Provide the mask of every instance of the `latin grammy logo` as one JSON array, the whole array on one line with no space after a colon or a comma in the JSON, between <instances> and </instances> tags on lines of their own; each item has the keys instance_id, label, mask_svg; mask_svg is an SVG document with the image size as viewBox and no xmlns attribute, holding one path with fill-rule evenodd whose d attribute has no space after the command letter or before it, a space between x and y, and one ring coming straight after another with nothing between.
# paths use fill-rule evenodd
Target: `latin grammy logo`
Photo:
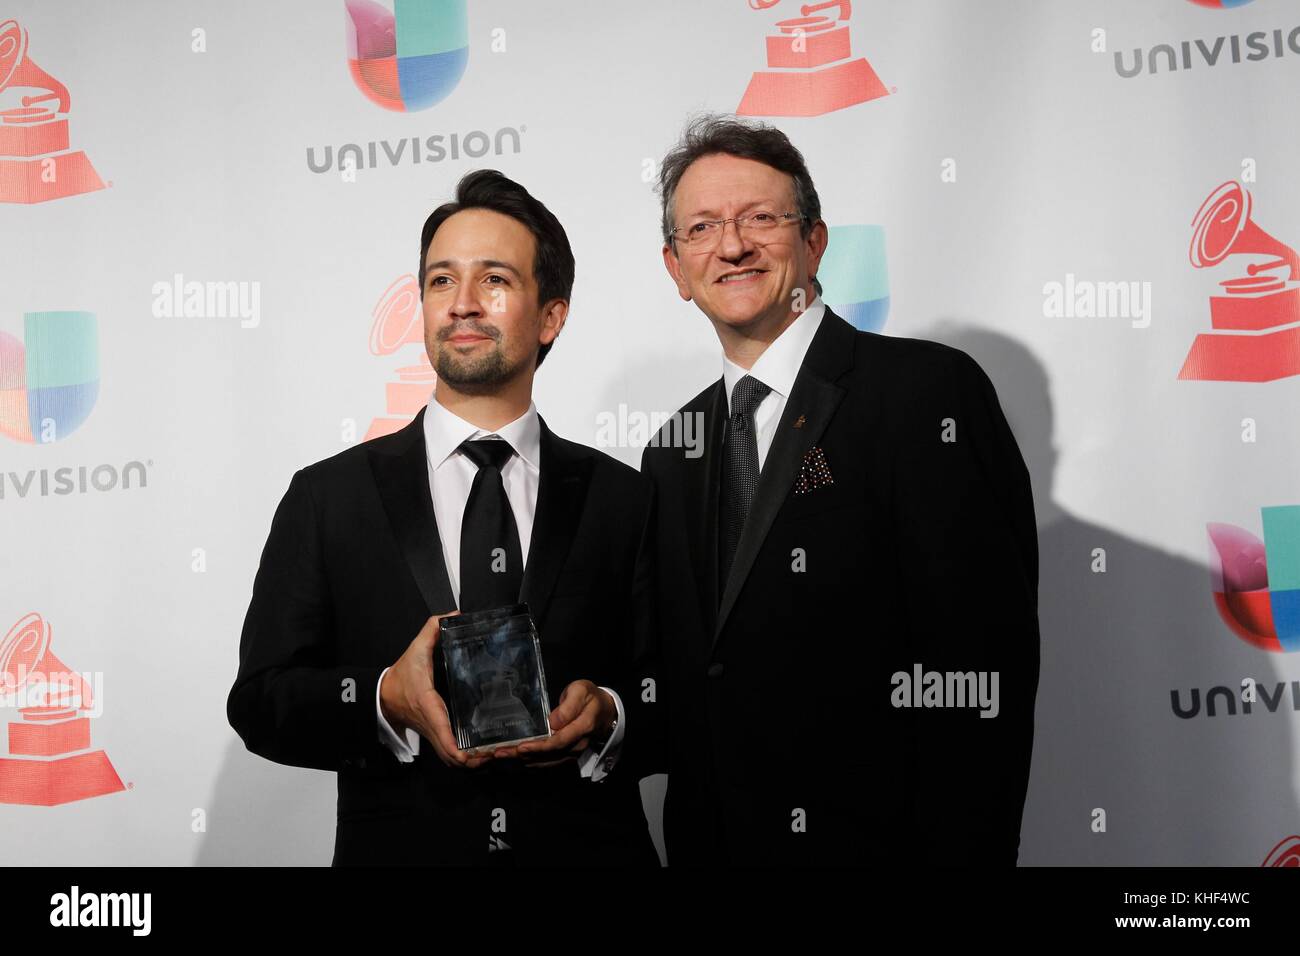
<instances>
[{"instance_id":1,"label":"latin grammy logo","mask_svg":"<svg viewBox=\"0 0 1300 956\"><path fill-rule=\"evenodd\" d=\"M1285 868L1300 867L1300 835L1289 835L1277 844L1270 852L1261 866L1272 868Z\"/></svg>"},{"instance_id":2,"label":"latin grammy logo","mask_svg":"<svg viewBox=\"0 0 1300 956\"><path fill-rule=\"evenodd\" d=\"M1207 268L1224 262L1229 256L1250 256L1244 275L1235 275L1219 282L1223 293L1210 296L1211 332L1197 335L1181 370L1179 379L1250 382L1265 382L1300 374L1300 259L1295 250L1270 235L1253 222L1251 194L1238 183L1230 180L1216 188L1200 207L1194 219L1190 258L1195 268Z\"/></svg>"},{"instance_id":3,"label":"latin grammy logo","mask_svg":"<svg viewBox=\"0 0 1300 956\"><path fill-rule=\"evenodd\" d=\"M768 70L755 72L736 111L738 115L763 116L817 116L887 95L888 91L865 58L851 59L848 21L852 14L851 0L831 1L800 6L801 17L780 21L776 25L779 32L766 38ZM749 0L750 9L763 10L774 6L780 0ZM830 8L838 8L835 19L822 15L809 16Z\"/></svg>"},{"instance_id":4,"label":"latin grammy logo","mask_svg":"<svg viewBox=\"0 0 1300 956\"><path fill-rule=\"evenodd\" d=\"M428 400L436 380L436 374L430 363L424 347L422 314L419 307L419 285L415 276L407 274L394 281L382 295L374 310L369 347L372 354L382 356L394 354L403 346L414 343L420 346L420 364L395 369L397 380L386 384L387 416L374 418L363 440L368 440L393 433L411 422Z\"/></svg>"},{"instance_id":5,"label":"latin grammy logo","mask_svg":"<svg viewBox=\"0 0 1300 956\"><path fill-rule=\"evenodd\" d=\"M70 150L67 114L70 109L70 96L66 87L35 64L28 54L28 33L14 19L0 23L0 202L33 204L105 188L84 151Z\"/></svg>"},{"instance_id":6,"label":"latin grammy logo","mask_svg":"<svg viewBox=\"0 0 1300 956\"><path fill-rule=\"evenodd\" d=\"M0 644L0 688L6 697L18 697L20 719L8 723L8 756L0 757L0 803L51 806L125 790L104 750L90 750L90 715L84 713L94 706L91 687L81 675L68 669L50 650L52 630L39 614L30 613L19 620Z\"/></svg>"}]
</instances>

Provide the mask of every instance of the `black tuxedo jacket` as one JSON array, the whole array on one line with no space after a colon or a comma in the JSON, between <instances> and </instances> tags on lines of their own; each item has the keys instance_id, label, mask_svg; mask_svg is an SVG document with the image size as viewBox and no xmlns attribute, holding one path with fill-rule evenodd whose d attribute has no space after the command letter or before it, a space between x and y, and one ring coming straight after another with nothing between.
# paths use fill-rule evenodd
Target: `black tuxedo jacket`
<instances>
[{"instance_id":1,"label":"black tuxedo jacket","mask_svg":"<svg viewBox=\"0 0 1300 956\"><path fill-rule=\"evenodd\" d=\"M515 863L658 864L643 813L638 785L653 752L654 705L642 703L641 681L653 675L648 653L652 495L647 479L601 452L557 437L541 422L539 497L521 591L539 627L546 680L553 708L566 684L581 677L617 690L625 707L627 729L619 762L600 783L582 779L573 761L551 768L525 768L512 761L471 771L446 768L423 739L415 762L402 764L378 739L375 694L380 672L397 660L430 616L454 610L429 488L422 411L409 426L297 471L276 511L261 560L242 634L238 675L227 700L228 719L252 752L280 763L338 772L338 798L334 865L359 863L442 864L488 863L491 838L504 840ZM436 650L435 688L447 699L441 649Z\"/></svg>"},{"instance_id":2,"label":"black tuxedo jacket","mask_svg":"<svg viewBox=\"0 0 1300 956\"><path fill-rule=\"evenodd\" d=\"M1008 864L1015 862L1029 766L1038 669L1037 544L1029 476L987 376L967 354L940 344L859 332L828 309L804 359L770 447L728 582L718 583L718 504L727 399L720 379L680 410L703 418L704 453L693 459L675 446L673 420L644 452L642 470L656 485L662 687L667 702L670 758L664 825L669 863L878 863L883 865ZM913 674L917 664L926 672L998 672L998 716L981 718L975 708L900 708L895 673Z\"/></svg>"}]
</instances>

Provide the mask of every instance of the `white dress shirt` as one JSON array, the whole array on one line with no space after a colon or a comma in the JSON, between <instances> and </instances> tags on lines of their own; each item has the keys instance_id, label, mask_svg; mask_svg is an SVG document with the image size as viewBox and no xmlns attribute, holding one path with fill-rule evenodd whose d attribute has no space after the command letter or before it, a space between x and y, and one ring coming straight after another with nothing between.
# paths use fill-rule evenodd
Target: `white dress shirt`
<instances>
[{"instance_id":1,"label":"white dress shirt","mask_svg":"<svg viewBox=\"0 0 1300 956\"><path fill-rule=\"evenodd\" d=\"M760 472L765 461L786 403L807 351L824 316L825 306L820 296L816 296L806 309L765 349L749 370L745 369L723 356L723 375L729 414L732 392L737 382L748 374L768 386L770 390L753 412Z\"/></svg>"},{"instance_id":2,"label":"white dress shirt","mask_svg":"<svg viewBox=\"0 0 1300 956\"><path fill-rule=\"evenodd\" d=\"M508 441L515 453L501 468L501 477L520 537L521 558L526 569L540 481L540 422L533 402L521 417L490 433L455 415L431 396L425 412L423 427L432 502L442 548L442 556L454 599L459 602L459 562L463 513L478 467L458 448L466 439L492 439ZM625 729L625 713L620 697L611 688L604 688L615 701L618 721L610 738L599 752L589 748L578 759L580 775L599 782L617 761ZM421 738L415 730L406 727L404 740L398 736L381 711L379 687L388 668L384 668L376 687L376 707L380 740L403 762L414 761Z\"/></svg>"}]
</instances>

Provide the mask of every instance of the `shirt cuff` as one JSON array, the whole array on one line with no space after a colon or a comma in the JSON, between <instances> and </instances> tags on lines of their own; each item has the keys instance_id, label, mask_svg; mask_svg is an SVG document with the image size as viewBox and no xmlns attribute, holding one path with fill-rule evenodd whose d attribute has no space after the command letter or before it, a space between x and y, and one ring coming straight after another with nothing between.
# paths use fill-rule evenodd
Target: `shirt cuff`
<instances>
[{"instance_id":1,"label":"shirt cuff","mask_svg":"<svg viewBox=\"0 0 1300 956\"><path fill-rule=\"evenodd\" d=\"M384 676L390 668L386 667L381 673L376 686L375 698L379 741L390 749L400 762L408 763L413 761L418 754L420 738L417 732L409 728L405 729L405 739L398 736L383 714L380 702L380 689Z\"/></svg>"},{"instance_id":2,"label":"shirt cuff","mask_svg":"<svg viewBox=\"0 0 1300 956\"><path fill-rule=\"evenodd\" d=\"M589 747L578 760L578 764L581 778L590 778L593 782L599 782L612 770L616 763L620 752L625 730L625 711L619 696L612 688L600 687L613 698L616 706L616 723L611 736L599 752Z\"/></svg>"}]
</instances>

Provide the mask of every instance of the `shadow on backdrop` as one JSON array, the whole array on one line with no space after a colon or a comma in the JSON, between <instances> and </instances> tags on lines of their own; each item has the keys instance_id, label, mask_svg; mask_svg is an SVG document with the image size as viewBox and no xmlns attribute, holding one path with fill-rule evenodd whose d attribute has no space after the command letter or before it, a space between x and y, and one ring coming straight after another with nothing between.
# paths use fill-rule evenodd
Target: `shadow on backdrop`
<instances>
[{"instance_id":1,"label":"shadow on backdrop","mask_svg":"<svg viewBox=\"0 0 1300 956\"><path fill-rule=\"evenodd\" d=\"M992 332L947 323L920 335L961 349L977 360L992 380L1030 472L1039 530L1040 570L1039 609L1042 654L1031 776L1021 835L1021 865L1260 865L1279 840L1296 831L1297 803L1293 787L1292 694L1285 685L1275 713L1259 702L1243 713L1240 681L1250 676L1271 696L1282 678L1271 653L1251 647L1228 630L1215 609L1208 568L1071 514L1051 496L1058 452L1054 443L1051 389L1044 367L1022 343ZM1168 475L1160 461L1143 462L1137 449L1117 452L1116 468L1136 475ZM1236 698L1230 715L1222 693L1215 696L1215 716L1208 716L1207 691L1223 686ZM1196 692L1200 711L1186 718L1175 715L1171 691L1186 714ZM1093 551L1104 548L1106 573L1093 573ZM1105 810L1105 832L1094 832L1094 810Z\"/></svg>"}]
</instances>

